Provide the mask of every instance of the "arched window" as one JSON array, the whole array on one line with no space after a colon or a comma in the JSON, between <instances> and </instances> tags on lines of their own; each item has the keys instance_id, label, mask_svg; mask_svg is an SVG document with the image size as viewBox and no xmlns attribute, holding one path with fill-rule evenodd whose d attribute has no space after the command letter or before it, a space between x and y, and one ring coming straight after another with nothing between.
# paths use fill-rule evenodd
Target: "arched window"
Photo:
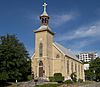
<instances>
[{"instance_id":1,"label":"arched window","mask_svg":"<svg viewBox=\"0 0 100 87\"><path fill-rule=\"evenodd\" d=\"M75 71L77 74L77 64L75 62Z\"/></svg>"},{"instance_id":2,"label":"arched window","mask_svg":"<svg viewBox=\"0 0 100 87\"><path fill-rule=\"evenodd\" d=\"M69 74L69 60L67 60L67 74Z\"/></svg>"},{"instance_id":3,"label":"arched window","mask_svg":"<svg viewBox=\"0 0 100 87\"><path fill-rule=\"evenodd\" d=\"M71 69L73 74L73 61L71 64Z\"/></svg>"},{"instance_id":4,"label":"arched window","mask_svg":"<svg viewBox=\"0 0 100 87\"><path fill-rule=\"evenodd\" d=\"M80 65L78 65L78 66L79 78L80 76Z\"/></svg>"},{"instance_id":5,"label":"arched window","mask_svg":"<svg viewBox=\"0 0 100 87\"><path fill-rule=\"evenodd\" d=\"M40 43L39 48L39 57L42 57L43 55L43 45L44 44Z\"/></svg>"}]
</instances>

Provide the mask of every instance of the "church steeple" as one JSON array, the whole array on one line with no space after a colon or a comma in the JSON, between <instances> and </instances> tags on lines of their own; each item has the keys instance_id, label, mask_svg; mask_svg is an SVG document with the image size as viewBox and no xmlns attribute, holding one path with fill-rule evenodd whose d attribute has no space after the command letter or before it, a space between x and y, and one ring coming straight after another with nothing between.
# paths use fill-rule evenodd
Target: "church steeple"
<instances>
[{"instance_id":1,"label":"church steeple","mask_svg":"<svg viewBox=\"0 0 100 87\"><path fill-rule=\"evenodd\" d=\"M40 17L41 23L41 25L43 25L47 26L49 21L49 17L46 11L47 4L44 0L43 8L44 6L43 12Z\"/></svg>"},{"instance_id":2,"label":"church steeple","mask_svg":"<svg viewBox=\"0 0 100 87\"><path fill-rule=\"evenodd\" d=\"M35 33L45 31L47 31L53 35L54 35L54 33L51 29L48 24L49 22L49 18L50 18L47 13L46 10L47 5L45 1L44 0L43 8L44 6L43 13L40 15L41 25L38 29L34 31Z\"/></svg>"}]
</instances>

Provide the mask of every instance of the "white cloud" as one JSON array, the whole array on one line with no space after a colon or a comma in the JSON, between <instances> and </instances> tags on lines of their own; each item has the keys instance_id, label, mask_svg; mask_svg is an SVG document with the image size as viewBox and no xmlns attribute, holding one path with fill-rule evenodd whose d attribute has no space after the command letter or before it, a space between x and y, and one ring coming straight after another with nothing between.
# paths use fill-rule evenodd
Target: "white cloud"
<instances>
[{"instance_id":1,"label":"white cloud","mask_svg":"<svg viewBox=\"0 0 100 87\"><path fill-rule=\"evenodd\" d=\"M88 45L92 46L93 43L100 41L100 21L96 22L92 24L78 28L76 31L72 31L67 33L65 31L65 34L61 35L60 34L58 38L55 39L58 41L66 41L64 42L68 41L66 42L71 41L71 44L69 44L70 48L75 50L76 51L82 51L82 49L87 50L87 46L90 46Z\"/></svg>"},{"instance_id":2,"label":"white cloud","mask_svg":"<svg viewBox=\"0 0 100 87\"><path fill-rule=\"evenodd\" d=\"M89 45L95 41L96 40L91 39L93 40L87 39L89 40L84 40L78 41L72 45L71 46L72 48L77 49L81 49Z\"/></svg>"},{"instance_id":3,"label":"white cloud","mask_svg":"<svg viewBox=\"0 0 100 87\"><path fill-rule=\"evenodd\" d=\"M97 39L99 35L100 37L100 22L97 22L93 25L95 26L90 26L90 25L82 27L81 27L75 31L72 32L71 30L71 33L66 33L61 36L60 37L58 40L59 41L64 41L69 40L78 39L86 37L97 37Z\"/></svg>"},{"instance_id":4,"label":"white cloud","mask_svg":"<svg viewBox=\"0 0 100 87\"><path fill-rule=\"evenodd\" d=\"M57 27L63 24L64 23L68 22L72 20L76 17L76 14L74 13L71 13L67 14L59 14L53 15L55 14L51 15L51 19L50 24L52 26Z\"/></svg>"}]
</instances>

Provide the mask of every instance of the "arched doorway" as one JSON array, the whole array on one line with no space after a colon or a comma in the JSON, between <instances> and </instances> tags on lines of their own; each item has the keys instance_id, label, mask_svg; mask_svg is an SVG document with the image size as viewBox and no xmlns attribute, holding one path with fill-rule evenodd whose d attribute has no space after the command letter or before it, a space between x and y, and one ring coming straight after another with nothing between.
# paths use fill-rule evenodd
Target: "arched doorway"
<instances>
[{"instance_id":1,"label":"arched doorway","mask_svg":"<svg viewBox=\"0 0 100 87\"><path fill-rule=\"evenodd\" d=\"M39 77L43 77L43 72L44 74L43 67L43 62L41 61L39 61Z\"/></svg>"}]
</instances>

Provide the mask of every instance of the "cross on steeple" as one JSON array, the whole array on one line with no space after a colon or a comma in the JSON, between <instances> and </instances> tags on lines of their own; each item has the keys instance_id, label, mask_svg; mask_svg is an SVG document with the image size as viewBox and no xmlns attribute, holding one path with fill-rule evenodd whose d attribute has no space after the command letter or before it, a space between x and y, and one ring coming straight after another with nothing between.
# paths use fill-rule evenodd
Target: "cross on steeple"
<instances>
[{"instance_id":1,"label":"cross on steeple","mask_svg":"<svg viewBox=\"0 0 100 87\"><path fill-rule=\"evenodd\" d=\"M46 12L46 8L47 4L44 2L43 6L44 8L44 12Z\"/></svg>"},{"instance_id":2,"label":"cross on steeple","mask_svg":"<svg viewBox=\"0 0 100 87\"><path fill-rule=\"evenodd\" d=\"M44 1L44 2L42 6L44 7L43 12L41 16L48 16L47 11L46 13L47 4L45 0Z\"/></svg>"}]
</instances>

